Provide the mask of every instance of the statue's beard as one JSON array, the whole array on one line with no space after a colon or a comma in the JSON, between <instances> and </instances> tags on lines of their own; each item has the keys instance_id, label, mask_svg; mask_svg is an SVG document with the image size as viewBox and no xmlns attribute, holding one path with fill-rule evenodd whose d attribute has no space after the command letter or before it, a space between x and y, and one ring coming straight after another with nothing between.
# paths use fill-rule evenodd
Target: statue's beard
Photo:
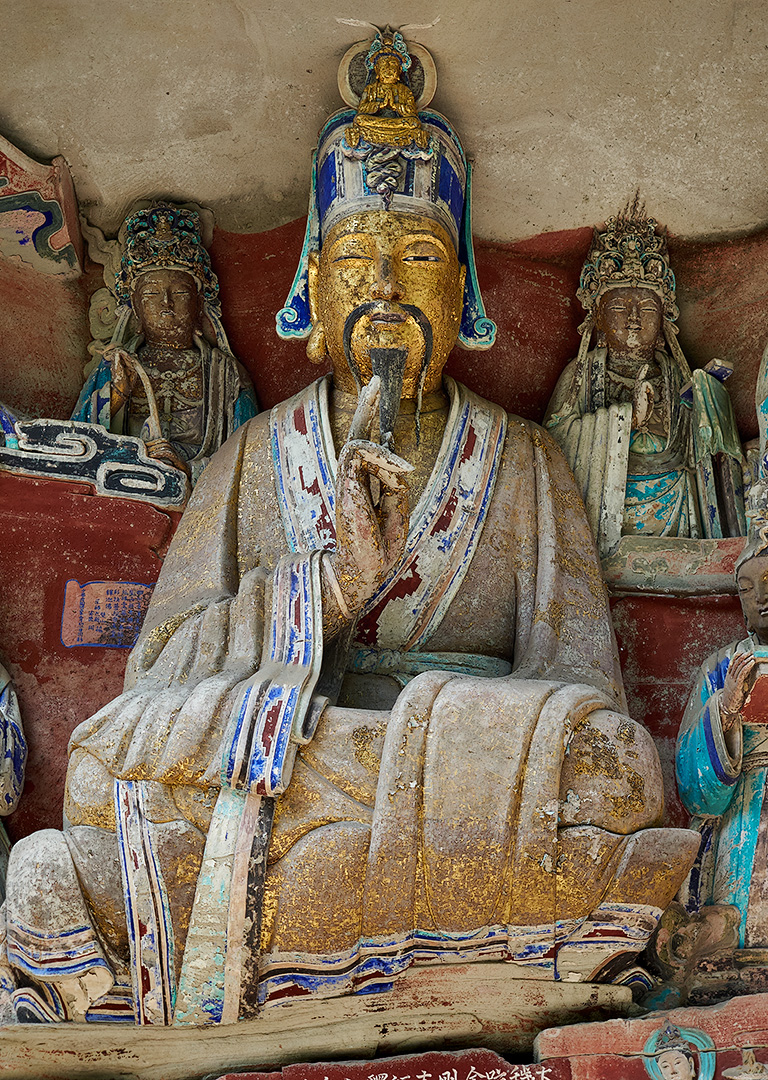
<instances>
[{"instance_id":1,"label":"statue's beard","mask_svg":"<svg viewBox=\"0 0 768 1080\"><path fill-rule=\"evenodd\" d=\"M399 347L372 347L369 351L373 375L379 375L381 382L379 409L380 442L384 446L393 450L395 421L399 413L408 349ZM416 427L417 445L420 433L420 417L423 389L433 350L433 331L430 321L420 308L410 304L398 303L387 307L395 307L411 316L421 331L424 341L424 349L417 384L416 413ZM359 392L362 387L362 379L359 367L352 352L351 341L354 327L361 318L380 309L380 301L373 301L359 305L351 311L345 322L343 334L343 345L345 358L354 378Z\"/></svg>"}]
</instances>

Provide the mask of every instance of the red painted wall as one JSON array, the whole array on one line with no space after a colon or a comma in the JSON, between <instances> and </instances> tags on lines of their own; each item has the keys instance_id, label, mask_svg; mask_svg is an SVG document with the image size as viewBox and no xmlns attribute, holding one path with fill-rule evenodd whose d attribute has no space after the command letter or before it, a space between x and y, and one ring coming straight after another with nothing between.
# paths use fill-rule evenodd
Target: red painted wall
<instances>
[{"instance_id":1,"label":"red painted wall","mask_svg":"<svg viewBox=\"0 0 768 1080\"><path fill-rule=\"evenodd\" d=\"M31 479L0 471L0 503L3 507L4 532L0 573L0 654L16 686L29 750L25 787L18 810L5 821L12 840L41 827L60 827L69 735L75 726L121 692L128 649L85 646L66 649L61 640L60 628L65 585L70 578L79 581L119 580L153 584L180 514L162 512L145 503L93 495L90 485Z\"/></svg>"},{"instance_id":2,"label":"red painted wall","mask_svg":"<svg viewBox=\"0 0 768 1080\"><path fill-rule=\"evenodd\" d=\"M7 531L0 563L0 652L17 685L30 744L27 789L9 830L15 838L41 826L60 824L67 741L72 728L120 691L127 650L89 647L65 649L58 635L65 582L109 579L154 582L173 528L173 517L136 502L95 497L85 486L26 480L0 473L0 491ZM487 311L498 323L497 344L488 352L453 351L448 370L478 392L525 416L540 420L559 372L578 347L577 325L584 315L574 295L591 232L582 229L544 235L513 244L477 243L477 263ZM753 397L754 380L768 328L768 230L730 241L669 243L679 285L681 341L693 363L702 363L716 355L734 360L737 369L729 384L744 439L756 433ZM696 666L711 652L744 632L736 599L715 596L701 601L627 597L613 603L631 713L657 736L665 771L669 820L681 825L686 819L674 792L672 753L674 738ZM0 399L39 414L66 417L77 395L88 339L86 293L101 285L95 266L78 283L50 279L25 267L0 262ZM303 238L303 220L266 233L249 235L215 231L211 254L222 288L224 321L233 349L250 371L263 407L269 407L310 382L321 371L307 361L303 342L280 342L273 321L290 287Z\"/></svg>"}]
</instances>

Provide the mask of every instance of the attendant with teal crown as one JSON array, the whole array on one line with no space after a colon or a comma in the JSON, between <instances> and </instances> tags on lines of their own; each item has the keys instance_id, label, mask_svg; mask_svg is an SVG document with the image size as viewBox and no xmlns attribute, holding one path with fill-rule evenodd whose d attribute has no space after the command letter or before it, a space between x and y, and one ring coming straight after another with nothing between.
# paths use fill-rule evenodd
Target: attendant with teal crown
<instances>
[{"instance_id":1,"label":"attendant with teal crown","mask_svg":"<svg viewBox=\"0 0 768 1080\"><path fill-rule=\"evenodd\" d=\"M741 447L729 396L722 382L731 369L720 361L711 361L704 370L691 371L677 340L676 279L669 263L666 236L636 198L594 235L592 248L582 270L577 295L586 311L579 354L560 375L544 423L560 444L580 486L601 556L616 549L621 535L714 538L745 533L741 469ZM589 350L596 333L596 348Z\"/></svg>"},{"instance_id":2,"label":"attendant with teal crown","mask_svg":"<svg viewBox=\"0 0 768 1080\"><path fill-rule=\"evenodd\" d=\"M138 436L145 441L149 455L186 472L194 483L210 457L235 429L259 411L249 376L230 352L220 315L218 283L202 240L198 213L161 202L133 214L126 221L123 253L114 288L119 305L117 325L111 341L83 389L71 419L103 424L111 433ZM203 333L204 316L214 331L216 344L212 346Z\"/></svg>"}]
</instances>

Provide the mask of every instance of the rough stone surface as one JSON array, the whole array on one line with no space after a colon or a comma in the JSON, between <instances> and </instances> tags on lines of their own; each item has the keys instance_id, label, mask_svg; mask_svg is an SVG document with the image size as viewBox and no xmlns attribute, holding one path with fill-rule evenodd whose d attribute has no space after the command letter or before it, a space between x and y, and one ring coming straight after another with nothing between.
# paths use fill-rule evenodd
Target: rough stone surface
<instances>
[{"instance_id":1,"label":"rough stone surface","mask_svg":"<svg viewBox=\"0 0 768 1080\"><path fill-rule=\"evenodd\" d=\"M364 0L352 6L301 0L289 6L245 0L190 0L180 10L146 0L112 6L108 19L99 0L9 0L4 6L4 44L0 69L3 98L0 129L34 157L66 156L72 167L78 193L94 223L115 230L132 199L157 194L196 199L213 207L222 228L261 231L290 220L306 210L308 154L327 115L341 104L336 85L337 66L347 46L369 35L368 27L339 24L342 19L409 25L436 22L433 27L405 32L431 49L439 69L435 106L453 120L477 160L475 229L481 237L505 240L588 224L606 217L640 185L656 215L680 235L697 236L752 229L766 218L763 152L768 130L762 95L768 67L765 44L768 13L760 0L653 0L637 5L607 5L599 0L543 6L534 0L508 5L482 0L472 6L471 21L459 0L436 6L397 1Z\"/></svg>"}]
</instances>

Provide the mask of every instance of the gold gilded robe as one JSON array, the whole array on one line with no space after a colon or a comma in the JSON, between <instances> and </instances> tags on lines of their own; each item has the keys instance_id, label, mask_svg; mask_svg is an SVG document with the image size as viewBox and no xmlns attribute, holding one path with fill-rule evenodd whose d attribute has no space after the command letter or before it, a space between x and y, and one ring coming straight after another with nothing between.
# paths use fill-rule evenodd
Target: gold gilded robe
<instances>
[{"instance_id":1,"label":"gold gilded robe","mask_svg":"<svg viewBox=\"0 0 768 1080\"><path fill-rule=\"evenodd\" d=\"M696 855L696 833L655 828L662 815L661 772L650 736L627 716L607 601L593 541L572 476L551 439L532 422L508 417L477 544L441 620L430 623L424 671L398 692L389 675L378 673L344 687L341 706L325 710L313 739L299 751L290 785L277 800L262 907L261 942L249 955L239 1015L249 1015L263 1002L306 993L343 993L383 985L413 962L505 959L521 977L581 979L598 976L615 957L640 951ZM179 846L158 847L158 863L166 871L177 958L182 956L191 905L190 887L221 780L222 739L241 684L260 666L273 569L289 548L281 512L269 416L263 414L235 433L205 469L174 540L128 669L125 693L73 732L65 809L68 841L88 892L79 839L84 829L110 836L115 827L111 778L145 783L148 820L159 825L181 822L188 831L185 874L179 873ZM316 394L325 463L334 472L327 400L323 386L297 394L294 404ZM104 908L114 928L114 889L94 882L88 899L97 919ZM487 679L461 673L461 655L511 673ZM418 671L422 652L388 639L389 653ZM387 687L371 708L371 678L389 685L392 708L381 708ZM448 429L432 477L439 484L450 450ZM312 475L289 477L292 493L315 486ZM452 399L482 401L449 383ZM411 530L419 528L421 504L412 513Z\"/></svg>"}]
</instances>

